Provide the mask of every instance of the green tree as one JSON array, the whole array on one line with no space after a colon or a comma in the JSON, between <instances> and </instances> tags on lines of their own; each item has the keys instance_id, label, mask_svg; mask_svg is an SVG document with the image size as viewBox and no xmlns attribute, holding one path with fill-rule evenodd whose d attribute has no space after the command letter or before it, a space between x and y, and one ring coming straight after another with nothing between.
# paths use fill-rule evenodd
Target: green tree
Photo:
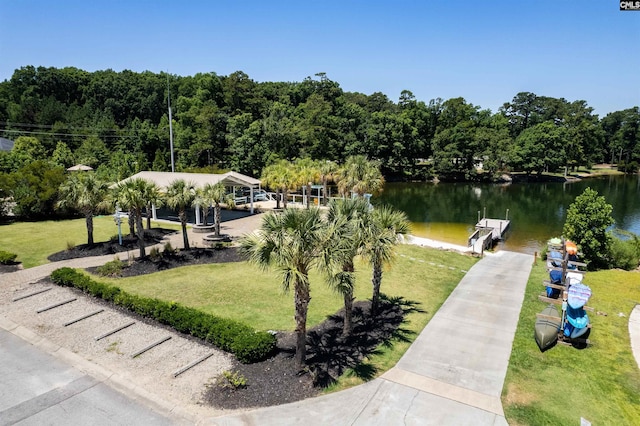
<instances>
[{"instance_id":1,"label":"green tree","mask_svg":"<svg viewBox=\"0 0 640 426\"><path fill-rule=\"evenodd\" d=\"M313 268L322 268L323 264L322 260L324 252L327 248L328 234L318 209L289 209L280 214L271 213L265 216L259 230L241 239L240 251L248 257L250 261L266 268L273 265L282 273L282 285L286 292L293 286L295 311L296 354L295 358L298 368L302 369L306 360L306 327L308 307L310 299L310 285L309 274Z\"/></svg>"},{"instance_id":2,"label":"green tree","mask_svg":"<svg viewBox=\"0 0 640 426\"><path fill-rule=\"evenodd\" d=\"M44 160L46 155L45 149L41 142L35 137L21 136L15 140L12 151L19 153L23 153L32 161L40 160Z\"/></svg>"},{"instance_id":3,"label":"green tree","mask_svg":"<svg viewBox=\"0 0 640 426\"><path fill-rule=\"evenodd\" d=\"M186 210L192 206L195 200L196 196L195 184L191 182L187 182L181 178L176 180L172 181L166 189L166 204L171 208L177 211L181 223L183 236L184 248L185 250L189 250L189 241L187 233L187 219Z\"/></svg>"},{"instance_id":4,"label":"green tree","mask_svg":"<svg viewBox=\"0 0 640 426\"><path fill-rule=\"evenodd\" d=\"M364 253L373 269L372 280L372 303L371 312L373 317L376 313L379 303L380 290L384 265L390 264L394 257L395 252L394 249L398 242L398 234L407 234L409 231L409 222L405 213L394 209L388 206L379 206L371 212L371 216L370 225L365 228L364 245Z\"/></svg>"},{"instance_id":5,"label":"green tree","mask_svg":"<svg viewBox=\"0 0 640 426\"><path fill-rule=\"evenodd\" d=\"M610 237L607 233L607 228L614 224L614 220L611 215L613 210L612 206L608 204L603 196L599 196L597 191L587 187L574 201L569 207L563 230L564 237L578 244L589 267L594 269L607 267L607 259L611 242Z\"/></svg>"},{"instance_id":6,"label":"green tree","mask_svg":"<svg viewBox=\"0 0 640 426\"><path fill-rule=\"evenodd\" d=\"M226 188L222 182L214 184L207 183L204 187L197 191L197 197L195 201L196 204L207 206L214 205L214 233L215 237L220 237L221 203L225 203L232 208L234 204L234 198L232 194L227 194Z\"/></svg>"},{"instance_id":7,"label":"green tree","mask_svg":"<svg viewBox=\"0 0 640 426\"><path fill-rule=\"evenodd\" d=\"M130 229L133 230L132 223L135 225L135 229L140 256L141 258L146 256L145 249L143 221L142 211L147 205L146 195L149 182L141 178L136 178L121 182L115 189L114 200L119 207L128 211L130 220Z\"/></svg>"},{"instance_id":8,"label":"green tree","mask_svg":"<svg viewBox=\"0 0 640 426\"><path fill-rule=\"evenodd\" d=\"M344 196L354 193L361 197L366 193L375 193L381 190L384 184L384 179L380 170L380 163L374 160L370 161L365 156L360 155L349 157L342 166L337 173L336 179L339 191Z\"/></svg>"},{"instance_id":9,"label":"green tree","mask_svg":"<svg viewBox=\"0 0 640 426\"><path fill-rule=\"evenodd\" d=\"M55 204L58 199L58 191L60 186L65 179L64 169L59 166L53 166L49 161L38 160L28 164L11 174L11 179L14 185L11 191L11 195L16 204L12 211L18 216L28 219L51 216L55 215Z\"/></svg>"},{"instance_id":10,"label":"green tree","mask_svg":"<svg viewBox=\"0 0 640 426\"><path fill-rule=\"evenodd\" d=\"M370 225L369 214L369 202L361 198L348 198L330 202L327 219L334 229L341 230L341 238L334 239L333 253L340 267L338 271L329 275L329 285L343 297L345 311L343 327L343 336L349 336L352 331L352 317L354 297L355 277L355 270L354 261L364 243L363 238L367 233L367 229Z\"/></svg>"},{"instance_id":11,"label":"green tree","mask_svg":"<svg viewBox=\"0 0 640 426\"><path fill-rule=\"evenodd\" d=\"M146 211L147 229L151 229L151 221L153 213L153 206L157 207L161 207L164 202L164 196L161 191L159 187L153 182L147 182L143 189L143 197L146 203L145 207Z\"/></svg>"},{"instance_id":12,"label":"green tree","mask_svg":"<svg viewBox=\"0 0 640 426\"><path fill-rule=\"evenodd\" d=\"M296 187L304 186L306 189L306 209L310 208L312 185L320 177L320 170L317 162L309 158L303 158L295 161L294 165L295 183Z\"/></svg>"},{"instance_id":13,"label":"green tree","mask_svg":"<svg viewBox=\"0 0 640 426\"><path fill-rule=\"evenodd\" d=\"M557 125L552 122L547 121L526 129L516 138L514 146L514 164L519 170L523 170L529 174L533 172L540 174L545 171L553 171L565 164L566 129Z\"/></svg>"},{"instance_id":14,"label":"green tree","mask_svg":"<svg viewBox=\"0 0 640 426\"><path fill-rule=\"evenodd\" d=\"M58 141L55 149L52 154L51 159L54 163L63 167L66 169L74 165L75 163L74 157L72 152L70 148L62 141Z\"/></svg>"},{"instance_id":15,"label":"green tree","mask_svg":"<svg viewBox=\"0 0 640 426\"><path fill-rule=\"evenodd\" d=\"M58 201L57 206L64 209L70 208L79 210L85 217L87 232L87 245L94 245L93 230L93 217L100 212L105 210L106 205L105 200L109 191L109 184L99 179L94 173L75 172L70 174L65 182L60 186L59 193L60 200Z\"/></svg>"},{"instance_id":16,"label":"green tree","mask_svg":"<svg viewBox=\"0 0 640 426\"><path fill-rule=\"evenodd\" d=\"M288 191L295 186L296 178L292 164L286 160L280 160L264 168L261 177L262 184L276 191L276 208L280 209L280 199L279 195L281 194L284 208L287 208Z\"/></svg>"}]
</instances>

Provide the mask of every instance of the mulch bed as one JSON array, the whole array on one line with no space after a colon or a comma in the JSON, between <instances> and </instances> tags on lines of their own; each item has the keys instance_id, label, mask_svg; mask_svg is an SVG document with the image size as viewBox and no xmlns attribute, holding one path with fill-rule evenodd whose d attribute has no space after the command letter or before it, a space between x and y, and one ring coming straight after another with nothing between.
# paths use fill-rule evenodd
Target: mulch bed
<instances>
[{"instance_id":1,"label":"mulch bed","mask_svg":"<svg viewBox=\"0 0 640 426\"><path fill-rule=\"evenodd\" d=\"M331 385L350 368L351 373L366 380L374 378L377 372L374 367L364 361L375 352L379 346L395 340L405 340L409 332L401 327L407 313L418 310L416 304L400 298L390 300L381 297L379 310L375 320L370 316L370 301L361 301L354 303L353 320L353 331L349 337L342 337L344 310L341 310L307 332L307 345L306 368L300 372L295 362L295 332L277 332L277 352L270 358L259 363L243 364L235 361L231 370L246 380L246 387L234 388L222 377L207 388L203 396L204 402L216 407L226 409L252 408L284 404L319 395L324 387ZM135 260L123 268L121 276L135 276L187 265L243 261L236 247L217 249L194 248L188 251L180 250L167 254ZM79 246L69 252L62 252L51 256L50 260L56 259L98 255L111 253L110 250L117 249L112 242L95 244L102 248ZM153 229L158 231L150 242L157 243L157 238L166 235L165 230ZM135 239L129 249L138 248ZM94 274L96 268L88 268Z\"/></svg>"},{"instance_id":2,"label":"mulch bed","mask_svg":"<svg viewBox=\"0 0 640 426\"><path fill-rule=\"evenodd\" d=\"M138 248L138 242L137 237L123 236L123 244L120 245L117 238L106 242L98 242L91 245L86 244L78 245L71 249L55 253L49 256L47 259L53 262L58 261L85 257L107 255L133 250ZM145 239L144 237L145 247L161 243L165 236L178 232L174 230L159 228L152 228L144 231Z\"/></svg>"},{"instance_id":3,"label":"mulch bed","mask_svg":"<svg viewBox=\"0 0 640 426\"><path fill-rule=\"evenodd\" d=\"M307 370L299 372L294 359L295 349L295 333L278 333L277 354L268 360L252 364L235 363L233 370L246 379L246 387L236 389L225 385L225 378L209 386L204 396L206 402L216 407L226 409L252 408L284 404L319 395L324 387L329 386L348 369L352 369L352 373L366 380L374 378L377 372L371 365L362 362L375 353L378 346L396 339L401 340L406 338L407 332L400 327L407 313L416 309L414 304L408 303L401 299L391 300L383 300L375 321L369 316L370 301L354 303L353 331L349 338L342 337L344 309L329 317L322 323L307 332Z\"/></svg>"},{"instance_id":4,"label":"mulch bed","mask_svg":"<svg viewBox=\"0 0 640 426\"><path fill-rule=\"evenodd\" d=\"M244 260L235 247L216 249L194 248L187 251L183 250L179 250L169 254L163 252L157 256L148 256L143 259L137 259L130 264L126 264L123 268L120 277L129 277L143 275L188 265L219 263L238 262ZM88 271L97 275L96 268L87 268Z\"/></svg>"}]
</instances>

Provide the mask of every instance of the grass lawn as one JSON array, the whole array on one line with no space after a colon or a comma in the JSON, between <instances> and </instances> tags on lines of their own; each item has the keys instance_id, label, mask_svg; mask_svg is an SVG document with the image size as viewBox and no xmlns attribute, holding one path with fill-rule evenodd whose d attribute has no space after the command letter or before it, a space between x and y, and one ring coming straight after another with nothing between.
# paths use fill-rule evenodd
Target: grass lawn
<instances>
[{"instance_id":1,"label":"grass lawn","mask_svg":"<svg viewBox=\"0 0 640 426\"><path fill-rule=\"evenodd\" d=\"M86 221L82 219L32 222L19 222L0 226L0 249L18 254L17 260L23 263L24 269L48 263L47 257L54 253L67 249L68 245L77 245L86 244L87 240ZM117 235L117 227L111 216L102 216L94 218L94 242L106 241L112 236ZM179 230L181 226L152 221L152 227L161 227ZM122 228L124 234L128 232L128 225L124 224Z\"/></svg>"},{"instance_id":2,"label":"grass lawn","mask_svg":"<svg viewBox=\"0 0 640 426\"><path fill-rule=\"evenodd\" d=\"M628 318L634 306L640 302L640 273L615 270L591 272L586 275L584 282L591 287L593 294L588 304L608 316L598 315L594 312L588 312L593 327L589 338L593 345L581 350L562 345L557 345L543 353L539 351L533 336L536 314L547 306L536 298L543 291L542 280L548 277L542 261L533 270L528 283L519 323L514 342L502 399L507 419L510 425L578 425L582 416L593 424L622 425L638 424L640 417L640 372L631 351L628 329Z\"/></svg>"},{"instance_id":3,"label":"grass lawn","mask_svg":"<svg viewBox=\"0 0 640 426\"><path fill-rule=\"evenodd\" d=\"M108 280L100 277L100 281L110 281L127 291L150 297L173 301L224 317L240 320L259 330L294 330L294 316L293 293L283 294L279 275L274 271L264 271L247 262L224 264L199 265L170 270L144 276ZM427 248L398 245L398 256L392 267L383 273L382 292L391 297L400 295L409 301L418 302L422 312L411 313L403 327L411 333L410 340L414 339L441 305L467 271L478 260L471 257ZM342 307L342 298L328 289L320 274L312 274L311 279L311 299L308 316L308 328L319 323ZM411 343L397 340L392 346L385 347L368 361L366 368L371 371L383 372L394 365ZM356 299L363 300L371 298L371 271L366 263L357 263ZM347 373L333 389L338 389L360 383L361 379Z\"/></svg>"}]
</instances>

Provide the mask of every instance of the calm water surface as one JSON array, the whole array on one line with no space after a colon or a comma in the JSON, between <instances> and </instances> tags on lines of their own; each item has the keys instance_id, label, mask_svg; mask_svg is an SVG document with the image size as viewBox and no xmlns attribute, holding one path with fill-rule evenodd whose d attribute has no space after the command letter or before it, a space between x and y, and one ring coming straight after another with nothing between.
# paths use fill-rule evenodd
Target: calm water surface
<instances>
[{"instance_id":1,"label":"calm water surface","mask_svg":"<svg viewBox=\"0 0 640 426\"><path fill-rule=\"evenodd\" d=\"M483 212L486 208L486 216L492 218L505 218L507 212L512 225L506 241L499 245L503 249L529 253L537 252L549 238L560 235L566 216L567 208L586 187L594 189L612 205L616 227L640 235L640 175L628 176L607 176L570 183L519 183L506 185L461 183L387 183L383 193L373 200L374 204L384 203L392 205L407 213L412 223L412 234L466 246L468 237L478 219L478 211Z\"/></svg>"}]
</instances>

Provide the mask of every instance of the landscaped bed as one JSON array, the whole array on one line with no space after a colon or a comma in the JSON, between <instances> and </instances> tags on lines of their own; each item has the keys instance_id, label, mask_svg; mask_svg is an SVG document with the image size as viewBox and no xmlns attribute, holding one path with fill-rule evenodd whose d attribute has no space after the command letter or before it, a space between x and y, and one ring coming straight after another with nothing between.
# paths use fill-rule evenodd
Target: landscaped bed
<instances>
[{"instance_id":1,"label":"landscaped bed","mask_svg":"<svg viewBox=\"0 0 640 426\"><path fill-rule=\"evenodd\" d=\"M230 386L227 380L211 384L204 396L206 402L219 408L243 408L279 404L306 398L321 393L325 388L338 389L354 385L374 378L395 364L475 260L467 256L411 246L400 246L397 264L383 274L383 292L389 296L375 321L368 316L371 272L364 262L358 262L356 311L354 317L354 332L349 339L342 338L341 298L327 287L320 275L312 274L312 300L309 313L307 359L308 369L301 374L294 363L293 306L292 294L282 294L278 274L263 271L248 262L218 263L163 270L150 258L134 261L131 270L137 270L136 263L142 264L141 271L155 270L160 272L126 278L94 278L138 295L172 301L244 323L259 330L277 330L277 352L267 360L250 364L236 363L233 370L246 381L246 387ZM198 257L214 262L216 255L228 260L237 256L234 249L209 250L212 256L202 255L207 250L197 249ZM179 250L175 255L185 254Z\"/></svg>"}]
</instances>

